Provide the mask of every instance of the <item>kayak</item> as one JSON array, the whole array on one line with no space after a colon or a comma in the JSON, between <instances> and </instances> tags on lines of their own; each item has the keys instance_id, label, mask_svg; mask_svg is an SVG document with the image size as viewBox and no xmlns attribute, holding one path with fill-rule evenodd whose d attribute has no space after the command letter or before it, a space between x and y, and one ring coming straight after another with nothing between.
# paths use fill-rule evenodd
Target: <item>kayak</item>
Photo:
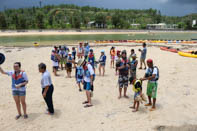
<instances>
[{"instance_id":1,"label":"kayak","mask_svg":"<svg viewBox=\"0 0 197 131\"><path fill-rule=\"evenodd\" d=\"M183 52L179 51L178 53L180 56L189 57L197 58L197 55L186 52Z\"/></svg>"},{"instance_id":2,"label":"kayak","mask_svg":"<svg viewBox=\"0 0 197 131\"><path fill-rule=\"evenodd\" d=\"M171 48L167 47L160 47L161 50L168 51L175 53L178 53L178 50L176 49Z\"/></svg>"}]
</instances>

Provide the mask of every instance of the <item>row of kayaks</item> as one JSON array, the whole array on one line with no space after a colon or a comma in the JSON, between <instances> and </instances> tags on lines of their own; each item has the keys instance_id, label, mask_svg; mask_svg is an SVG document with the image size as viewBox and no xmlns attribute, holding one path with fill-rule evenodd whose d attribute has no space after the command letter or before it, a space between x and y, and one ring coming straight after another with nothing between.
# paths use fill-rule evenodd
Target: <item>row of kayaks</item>
<instances>
[{"instance_id":1,"label":"row of kayaks","mask_svg":"<svg viewBox=\"0 0 197 131\"><path fill-rule=\"evenodd\" d=\"M176 43L191 44L196 44L197 42L197 41L185 40L97 40L99 41L94 41L94 43L102 43L100 44L105 43Z\"/></svg>"},{"instance_id":2,"label":"row of kayaks","mask_svg":"<svg viewBox=\"0 0 197 131\"><path fill-rule=\"evenodd\" d=\"M181 51L177 48L165 47L160 47L161 50L167 51L175 53L177 53L181 56L188 57L197 58L197 51L186 51L188 52Z\"/></svg>"}]
</instances>

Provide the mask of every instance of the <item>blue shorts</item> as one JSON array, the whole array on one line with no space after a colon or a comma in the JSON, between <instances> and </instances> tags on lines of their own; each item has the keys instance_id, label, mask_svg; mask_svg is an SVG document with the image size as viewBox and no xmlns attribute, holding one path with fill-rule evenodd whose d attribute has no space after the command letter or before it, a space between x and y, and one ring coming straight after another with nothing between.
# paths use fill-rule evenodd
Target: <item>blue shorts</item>
<instances>
[{"instance_id":1,"label":"blue shorts","mask_svg":"<svg viewBox=\"0 0 197 131\"><path fill-rule=\"evenodd\" d=\"M12 93L13 96L26 96L26 91L23 91L13 90Z\"/></svg>"},{"instance_id":2,"label":"blue shorts","mask_svg":"<svg viewBox=\"0 0 197 131\"><path fill-rule=\"evenodd\" d=\"M134 97L134 101L136 98L136 97L140 95L140 92L135 92Z\"/></svg>"},{"instance_id":3,"label":"blue shorts","mask_svg":"<svg viewBox=\"0 0 197 131\"><path fill-rule=\"evenodd\" d=\"M77 83L81 83L83 79L77 78Z\"/></svg>"},{"instance_id":4,"label":"blue shorts","mask_svg":"<svg viewBox=\"0 0 197 131\"><path fill-rule=\"evenodd\" d=\"M88 91L92 90L91 89L91 83L89 82L85 82L84 80L84 89Z\"/></svg>"}]
</instances>

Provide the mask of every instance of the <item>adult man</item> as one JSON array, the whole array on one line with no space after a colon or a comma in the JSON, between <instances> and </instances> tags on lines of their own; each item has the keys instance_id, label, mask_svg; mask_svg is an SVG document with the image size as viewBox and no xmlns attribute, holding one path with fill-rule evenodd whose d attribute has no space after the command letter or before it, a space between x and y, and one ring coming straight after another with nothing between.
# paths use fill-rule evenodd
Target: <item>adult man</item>
<instances>
[{"instance_id":1,"label":"adult man","mask_svg":"<svg viewBox=\"0 0 197 131\"><path fill-rule=\"evenodd\" d=\"M148 104L145 104L145 106L152 106L152 109L151 107L150 111L154 111L156 108L155 106L156 102L157 90L158 82L157 82L159 78L159 69L155 66L153 66L153 61L152 59L148 59L147 61L148 69L146 71L144 78L141 78L141 80L148 80L147 90L147 94L149 102ZM152 103L151 98L153 98L153 106Z\"/></svg>"},{"instance_id":2,"label":"adult man","mask_svg":"<svg viewBox=\"0 0 197 131\"><path fill-rule=\"evenodd\" d=\"M128 80L129 66L127 56L126 50L123 50L122 53L122 57L121 61L119 65L120 66L116 68L119 70L119 81L118 79L119 87L119 96L118 98L120 99L122 95L121 96L122 92L122 88L124 88L124 97L127 98L129 97L126 95L128 84L128 82L129 78Z\"/></svg>"},{"instance_id":3,"label":"adult man","mask_svg":"<svg viewBox=\"0 0 197 131\"><path fill-rule=\"evenodd\" d=\"M94 76L95 76L93 68L91 64L86 62L85 60L82 64L84 71L84 78L83 80L84 88L86 91L87 101L86 101L82 103L87 105L84 106L85 108L93 106L91 100L91 94L93 90L93 86Z\"/></svg>"},{"instance_id":4,"label":"adult man","mask_svg":"<svg viewBox=\"0 0 197 131\"><path fill-rule=\"evenodd\" d=\"M51 77L49 73L46 69L46 65L44 63L40 63L38 66L39 68L39 72L42 73L41 85L42 89L42 94L44 99L46 103L48 108L47 110L47 114L52 115L54 114L54 110L52 96L54 88L52 82Z\"/></svg>"},{"instance_id":5,"label":"adult man","mask_svg":"<svg viewBox=\"0 0 197 131\"><path fill-rule=\"evenodd\" d=\"M146 65L145 61L147 52L146 43L143 43L143 50L139 49L140 53L141 51L140 64L140 68L138 69L142 69L142 64L144 64L145 68L143 69L146 69Z\"/></svg>"}]
</instances>

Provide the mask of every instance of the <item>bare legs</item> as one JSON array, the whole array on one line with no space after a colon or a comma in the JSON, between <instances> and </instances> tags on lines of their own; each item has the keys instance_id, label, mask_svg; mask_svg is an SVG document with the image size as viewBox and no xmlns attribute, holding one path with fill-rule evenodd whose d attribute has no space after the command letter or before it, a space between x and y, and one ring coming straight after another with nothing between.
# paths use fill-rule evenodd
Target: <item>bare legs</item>
<instances>
[{"instance_id":1,"label":"bare legs","mask_svg":"<svg viewBox=\"0 0 197 131\"><path fill-rule=\"evenodd\" d=\"M16 116L16 119L19 119L22 114L21 113L21 103L22 105L23 110L25 116L26 115L27 115L26 111L26 107L25 96L13 96L13 97L15 101L18 114L18 116Z\"/></svg>"}]
</instances>

